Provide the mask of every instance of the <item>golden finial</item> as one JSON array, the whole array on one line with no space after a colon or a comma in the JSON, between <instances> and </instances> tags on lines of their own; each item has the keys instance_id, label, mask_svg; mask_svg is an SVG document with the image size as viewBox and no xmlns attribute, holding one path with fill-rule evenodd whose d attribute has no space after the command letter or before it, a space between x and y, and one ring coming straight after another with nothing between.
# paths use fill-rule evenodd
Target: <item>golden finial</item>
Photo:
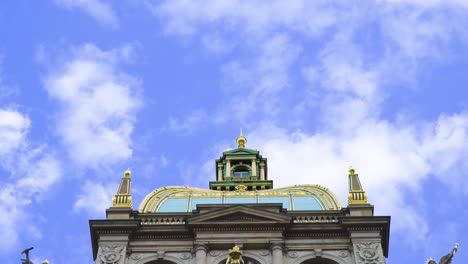
<instances>
[{"instance_id":1,"label":"golden finial","mask_svg":"<svg viewBox=\"0 0 468 264\"><path fill-rule=\"evenodd\" d=\"M131 176L131 172L129 168L124 172L124 177L126 178L130 178Z\"/></svg>"},{"instance_id":2,"label":"golden finial","mask_svg":"<svg viewBox=\"0 0 468 264\"><path fill-rule=\"evenodd\" d=\"M351 165L349 168L349 175L355 175L355 170Z\"/></svg>"},{"instance_id":3,"label":"golden finial","mask_svg":"<svg viewBox=\"0 0 468 264\"><path fill-rule=\"evenodd\" d=\"M49 261L47 260L45 260L41 263L44 264L49 264Z\"/></svg>"},{"instance_id":4,"label":"golden finial","mask_svg":"<svg viewBox=\"0 0 468 264\"><path fill-rule=\"evenodd\" d=\"M245 144L247 141L247 139L243 136L242 131L242 127L240 131L240 136L237 137L236 142L238 144L238 148L245 148Z\"/></svg>"}]
</instances>

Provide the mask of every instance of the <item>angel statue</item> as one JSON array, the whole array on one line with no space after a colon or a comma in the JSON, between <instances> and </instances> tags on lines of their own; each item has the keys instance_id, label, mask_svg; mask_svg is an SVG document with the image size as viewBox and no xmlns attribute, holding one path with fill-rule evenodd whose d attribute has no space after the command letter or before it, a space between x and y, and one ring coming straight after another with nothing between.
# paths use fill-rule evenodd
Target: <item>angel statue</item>
<instances>
[{"instance_id":1,"label":"angel statue","mask_svg":"<svg viewBox=\"0 0 468 264\"><path fill-rule=\"evenodd\" d=\"M452 259L455 254L457 251L458 247L458 243L456 243L454 248L450 253L446 255L441 258L438 264L450 264L452 263ZM437 264L434 259L429 259L427 262L427 264Z\"/></svg>"},{"instance_id":2,"label":"angel statue","mask_svg":"<svg viewBox=\"0 0 468 264\"><path fill-rule=\"evenodd\" d=\"M226 264L245 264L244 260L242 258L242 252L239 247L240 246L234 245L235 246L231 249L229 249L229 256L226 261Z\"/></svg>"}]
</instances>

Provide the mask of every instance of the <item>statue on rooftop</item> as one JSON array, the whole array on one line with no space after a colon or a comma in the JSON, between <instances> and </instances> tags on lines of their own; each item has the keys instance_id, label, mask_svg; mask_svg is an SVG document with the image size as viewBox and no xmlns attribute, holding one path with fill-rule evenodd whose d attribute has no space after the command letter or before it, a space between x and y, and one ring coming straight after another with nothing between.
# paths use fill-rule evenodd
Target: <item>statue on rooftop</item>
<instances>
[{"instance_id":1,"label":"statue on rooftop","mask_svg":"<svg viewBox=\"0 0 468 264\"><path fill-rule=\"evenodd\" d=\"M458 247L458 243L456 243L454 248L450 253L446 255L441 258L438 264L450 264L452 263L452 259L455 254L457 251ZM429 259L427 262L427 264L437 264L434 259Z\"/></svg>"},{"instance_id":2,"label":"statue on rooftop","mask_svg":"<svg viewBox=\"0 0 468 264\"><path fill-rule=\"evenodd\" d=\"M29 248L28 248L22 251L21 254L25 254L26 259L21 259L22 263L23 264L32 264L34 263L30 261L29 255L29 251L30 251L35 248L31 247Z\"/></svg>"}]
</instances>

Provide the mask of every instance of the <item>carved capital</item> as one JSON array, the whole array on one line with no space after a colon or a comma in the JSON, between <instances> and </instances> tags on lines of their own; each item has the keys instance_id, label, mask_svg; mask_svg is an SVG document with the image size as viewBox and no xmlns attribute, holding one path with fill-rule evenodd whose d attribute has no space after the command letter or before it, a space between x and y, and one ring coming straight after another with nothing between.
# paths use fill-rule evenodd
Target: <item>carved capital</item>
<instances>
[{"instance_id":1,"label":"carved capital","mask_svg":"<svg viewBox=\"0 0 468 264\"><path fill-rule=\"evenodd\" d=\"M278 250L283 251L284 249L283 243L279 242L273 242L272 244L271 242L270 249L272 252Z\"/></svg>"},{"instance_id":2,"label":"carved capital","mask_svg":"<svg viewBox=\"0 0 468 264\"><path fill-rule=\"evenodd\" d=\"M198 244L194 246L194 250L195 252L200 251L204 251L205 253L208 252L208 246L205 244Z\"/></svg>"}]
</instances>

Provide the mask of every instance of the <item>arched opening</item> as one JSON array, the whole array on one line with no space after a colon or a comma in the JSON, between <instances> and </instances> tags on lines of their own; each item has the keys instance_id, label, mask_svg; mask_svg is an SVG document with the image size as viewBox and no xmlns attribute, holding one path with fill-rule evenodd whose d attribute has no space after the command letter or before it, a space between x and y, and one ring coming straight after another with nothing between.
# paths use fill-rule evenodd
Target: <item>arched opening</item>
<instances>
[{"instance_id":1,"label":"arched opening","mask_svg":"<svg viewBox=\"0 0 468 264\"><path fill-rule=\"evenodd\" d=\"M235 178L239 179L244 178L249 178L250 176L250 168L246 166L240 165L233 167L233 172L232 177Z\"/></svg>"},{"instance_id":2,"label":"arched opening","mask_svg":"<svg viewBox=\"0 0 468 264\"><path fill-rule=\"evenodd\" d=\"M325 258L312 258L314 259L309 259L302 262L299 264L339 264L339 263L333 260Z\"/></svg>"},{"instance_id":3,"label":"arched opening","mask_svg":"<svg viewBox=\"0 0 468 264\"><path fill-rule=\"evenodd\" d=\"M243 259L245 264L262 264L257 260L255 259L250 257L242 256L242 260ZM226 264L226 259L223 260L218 263L219 264Z\"/></svg>"},{"instance_id":4,"label":"arched opening","mask_svg":"<svg viewBox=\"0 0 468 264\"><path fill-rule=\"evenodd\" d=\"M169 260L161 259L156 259L158 260L149 261L151 262L147 262L144 264L177 264L174 262Z\"/></svg>"}]
</instances>

